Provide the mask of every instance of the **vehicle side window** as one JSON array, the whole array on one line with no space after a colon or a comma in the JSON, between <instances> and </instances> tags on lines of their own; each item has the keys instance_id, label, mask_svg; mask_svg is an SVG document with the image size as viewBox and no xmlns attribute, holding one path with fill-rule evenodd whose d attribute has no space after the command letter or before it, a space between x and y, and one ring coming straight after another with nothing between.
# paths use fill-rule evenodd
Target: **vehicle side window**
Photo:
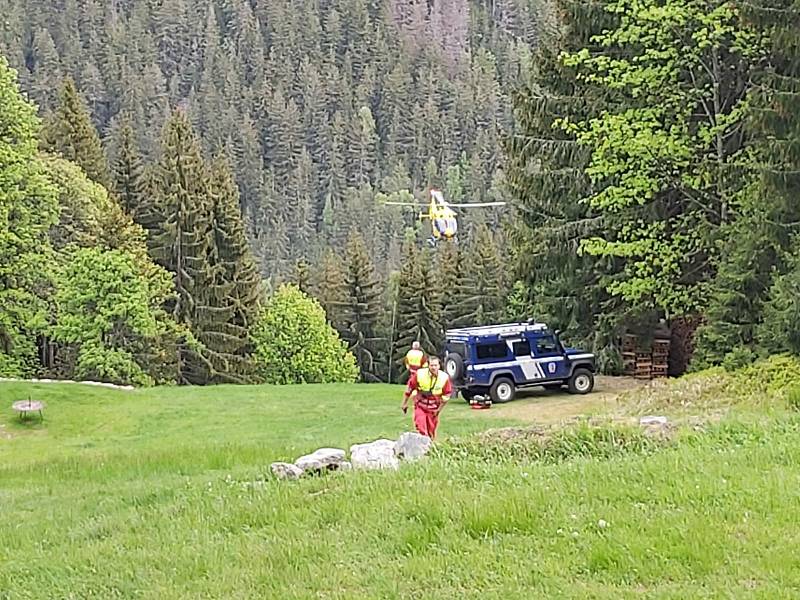
<instances>
[{"instance_id":1,"label":"vehicle side window","mask_svg":"<svg viewBox=\"0 0 800 600\"><path fill-rule=\"evenodd\" d=\"M542 336L536 340L536 353L539 355L553 354L558 352L557 345L554 336Z\"/></svg>"},{"instance_id":2,"label":"vehicle side window","mask_svg":"<svg viewBox=\"0 0 800 600\"><path fill-rule=\"evenodd\" d=\"M531 352L531 349L529 340L521 340L513 343L513 351L515 356L530 356Z\"/></svg>"},{"instance_id":3,"label":"vehicle side window","mask_svg":"<svg viewBox=\"0 0 800 600\"><path fill-rule=\"evenodd\" d=\"M448 352L457 353L463 357L467 357L467 347L465 343L461 342L451 342L446 345L446 349Z\"/></svg>"},{"instance_id":4,"label":"vehicle side window","mask_svg":"<svg viewBox=\"0 0 800 600\"><path fill-rule=\"evenodd\" d=\"M476 347L478 360L479 359L505 358L507 354L507 347L505 343L499 342L500 343L478 344Z\"/></svg>"}]
</instances>

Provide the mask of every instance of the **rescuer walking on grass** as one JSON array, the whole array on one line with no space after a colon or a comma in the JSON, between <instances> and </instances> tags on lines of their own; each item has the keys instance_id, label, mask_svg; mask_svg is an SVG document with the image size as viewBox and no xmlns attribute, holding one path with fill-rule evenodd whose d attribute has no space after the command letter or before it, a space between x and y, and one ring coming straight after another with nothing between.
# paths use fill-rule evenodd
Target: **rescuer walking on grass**
<instances>
[{"instance_id":1,"label":"rescuer walking on grass","mask_svg":"<svg viewBox=\"0 0 800 600\"><path fill-rule=\"evenodd\" d=\"M425 365L425 354L421 349L419 341L414 341L411 348L406 355L403 362L410 375L415 374L419 368Z\"/></svg>"},{"instance_id":2,"label":"rescuer walking on grass","mask_svg":"<svg viewBox=\"0 0 800 600\"><path fill-rule=\"evenodd\" d=\"M409 397L413 397L414 413L414 424L419 433L434 440L439 420L439 414L449 400L452 393L452 387L449 376L441 370L438 357L431 357L427 367L420 368L410 376L401 407L404 413L407 411Z\"/></svg>"}]
</instances>

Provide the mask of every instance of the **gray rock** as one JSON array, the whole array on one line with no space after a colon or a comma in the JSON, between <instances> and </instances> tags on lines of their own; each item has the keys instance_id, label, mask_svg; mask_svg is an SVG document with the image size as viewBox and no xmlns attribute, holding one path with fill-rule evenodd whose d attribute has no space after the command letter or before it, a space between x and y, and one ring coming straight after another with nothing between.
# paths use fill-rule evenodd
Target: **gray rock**
<instances>
[{"instance_id":1,"label":"gray rock","mask_svg":"<svg viewBox=\"0 0 800 600\"><path fill-rule=\"evenodd\" d=\"M345 462L345 451L340 449L330 448L321 448L313 453L299 458L295 461L295 465L304 472L318 472L324 470L336 470L341 463Z\"/></svg>"},{"instance_id":2,"label":"gray rock","mask_svg":"<svg viewBox=\"0 0 800 600\"><path fill-rule=\"evenodd\" d=\"M293 464L281 462L276 462L271 464L270 469L275 476L280 479L291 479L289 480L297 479L303 475L303 470L295 465Z\"/></svg>"},{"instance_id":3,"label":"gray rock","mask_svg":"<svg viewBox=\"0 0 800 600\"><path fill-rule=\"evenodd\" d=\"M399 466L399 461L395 453L395 442L387 439L382 439L369 443L352 445L350 449L352 465L354 469L397 469Z\"/></svg>"},{"instance_id":4,"label":"gray rock","mask_svg":"<svg viewBox=\"0 0 800 600\"><path fill-rule=\"evenodd\" d=\"M394 449L395 455L406 460L414 461L426 455L431 447L431 438L414 432L408 432L402 434L395 444Z\"/></svg>"},{"instance_id":5,"label":"gray rock","mask_svg":"<svg viewBox=\"0 0 800 600\"><path fill-rule=\"evenodd\" d=\"M665 426L669 423L667 417L663 416L645 416L640 418L640 425L645 426Z\"/></svg>"},{"instance_id":6,"label":"gray rock","mask_svg":"<svg viewBox=\"0 0 800 600\"><path fill-rule=\"evenodd\" d=\"M336 470L341 471L348 471L352 470L353 466L351 462L345 461L343 461L336 466Z\"/></svg>"}]
</instances>

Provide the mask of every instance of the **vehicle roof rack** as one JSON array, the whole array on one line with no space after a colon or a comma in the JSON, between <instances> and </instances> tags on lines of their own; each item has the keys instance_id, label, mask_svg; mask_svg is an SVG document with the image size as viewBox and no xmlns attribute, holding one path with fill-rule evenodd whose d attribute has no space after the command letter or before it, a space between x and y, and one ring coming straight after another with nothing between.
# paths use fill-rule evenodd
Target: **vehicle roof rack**
<instances>
[{"instance_id":1,"label":"vehicle roof rack","mask_svg":"<svg viewBox=\"0 0 800 600\"><path fill-rule=\"evenodd\" d=\"M532 320L528 322L510 323L494 325L469 327L450 329L445 332L447 336L496 336L519 334L532 331L544 331L548 329L547 325L542 323L537 323Z\"/></svg>"}]
</instances>

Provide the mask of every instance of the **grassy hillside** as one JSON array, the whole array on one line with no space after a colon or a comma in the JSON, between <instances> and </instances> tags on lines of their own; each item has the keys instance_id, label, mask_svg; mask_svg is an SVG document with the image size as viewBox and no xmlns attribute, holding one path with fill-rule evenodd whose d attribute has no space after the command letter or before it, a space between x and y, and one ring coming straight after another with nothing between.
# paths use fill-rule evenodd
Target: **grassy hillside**
<instances>
[{"instance_id":1,"label":"grassy hillside","mask_svg":"<svg viewBox=\"0 0 800 600\"><path fill-rule=\"evenodd\" d=\"M443 435L459 437L441 443L435 457L393 473L351 473L290 483L272 481L267 474L270 461L292 458L322 445L344 446L382 436L394 437L407 426L398 409L400 388L385 386L327 386L179 389L124 392L70 385L0 384L0 598L534 598L685 598L690 597L791 598L800 590L800 556L797 552L800 511L800 421L782 399L753 419L753 405L729 412L701 428L680 429L669 442L655 442L632 428L577 428L553 437L549 453L519 453L519 447L477 443L471 432L513 422L499 411L472 411L458 402L443 418ZM29 393L48 402L44 425L19 425L6 406ZM650 391L625 400L636 414L642 404L663 409L675 394ZM521 403L546 402L537 395Z\"/></svg>"}]
</instances>

